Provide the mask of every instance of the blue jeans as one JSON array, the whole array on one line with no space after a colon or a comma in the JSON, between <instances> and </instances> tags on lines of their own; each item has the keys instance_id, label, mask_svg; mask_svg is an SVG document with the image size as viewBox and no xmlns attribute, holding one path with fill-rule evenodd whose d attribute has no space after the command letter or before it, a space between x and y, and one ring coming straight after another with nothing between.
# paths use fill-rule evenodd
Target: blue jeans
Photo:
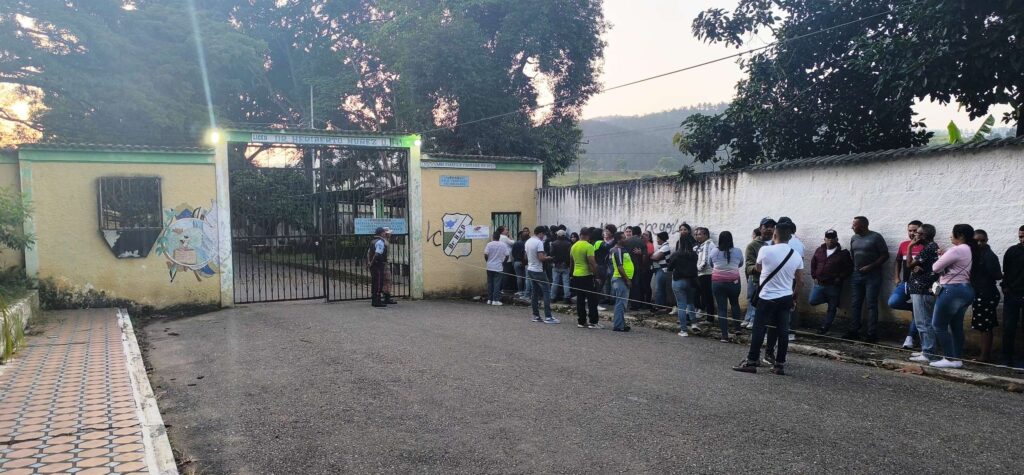
<instances>
[{"instance_id":1,"label":"blue jeans","mask_svg":"<svg viewBox=\"0 0 1024 475\"><path fill-rule=\"evenodd\" d=\"M562 298L568 300L570 293L570 278L572 270L568 268L560 269L558 267L554 267L552 271L551 301L559 301L559 290L562 294Z\"/></svg>"},{"instance_id":2,"label":"blue jeans","mask_svg":"<svg viewBox=\"0 0 1024 475\"><path fill-rule=\"evenodd\" d=\"M696 320L694 313L694 303L697 289L695 279L681 279L672 281L672 287L675 298L678 311L678 317L681 330L685 331L687 323L691 320Z\"/></svg>"},{"instance_id":3,"label":"blue jeans","mask_svg":"<svg viewBox=\"0 0 1024 475\"><path fill-rule=\"evenodd\" d=\"M716 301L719 325L723 338L727 339L729 336L728 327L729 319L727 319L727 303L731 306L733 326L738 328L742 318L742 313L739 307L739 297L742 285L738 282L712 282L711 287L712 293Z\"/></svg>"},{"instance_id":4,"label":"blue jeans","mask_svg":"<svg viewBox=\"0 0 1024 475\"><path fill-rule=\"evenodd\" d=\"M938 342L942 349L943 355L949 358L962 358L964 339L963 321L966 310L974 302L975 292L969 284L946 284L936 299L932 320L932 324Z\"/></svg>"},{"instance_id":5,"label":"blue jeans","mask_svg":"<svg viewBox=\"0 0 1024 475\"><path fill-rule=\"evenodd\" d=\"M487 270L487 276L488 300L497 301L501 301L502 294L503 274L500 272Z\"/></svg>"},{"instance_id":6,"label":"blue jeans","mask_svg":"<svg viewBox=\"0 0 1024 475\"><path fill-rule=\"evenodd\" d=\"M753 297L757 287L752 277L748 277L747 280L746 296L748 301L748 305L746 313L743 321L749 322L753 321L756 310L755 306L750 303Z\"/></svg>"},{"instance_id":7,"label":"blue jeans","mask_svg":"<svg viewBox=\"0 0 1024 475\"><path fill-rule=\"evenodd\" d=\"M939 359L936 352L936 341L934 328L932 326L932 319L936 298L935 296L928 294L911 294L913 309L913 316L921 341L922 354L931 360L935 360Z\"/></svg>"},{"instance_id":8,"label":"blue jeans","mask_svg":"<svg viewBox=\"0 0 1024 475\"><path fill-rule=\"evenodd\" d=\"M887 305L894 310L913 311L912 299L907 292L907 286L906 282L901 282L897 284L889 298ZM907 336L916 336L918 333L915 318L911 318Z\"/></svg>"},{"instance_id":9,"label":"blue jeans","mask_svg":"<svg viewBox=\"0 0 1024 475\"><path fill-rule=\"evenodd\" d=\"M528 289L529 281L525 280L526 272L526 266L522 263L517 261L513 263L514 271L517 277L517 291L521 293L528 293Z\"/></svg>"},{"instance_id":10,"label":"blue jeans","mask_svg":"<svg viewBox=\"0 0 1024 475\"><path fill-rule=\"evenodd\" d=\"M747 361L759 361L761 346L767 333L768 337L766 352L770 354L775 351L775 360L777 365L785 364L788 347L788 339L790 319L790 312L793 306L793 296L789 295L778 299L760 299L758 304L754 322L754 329L749 352L747 357ZM773 327L773 331L769 333L768 325Z\"/></svg>"},{"instance_id":11,"label":"blue jeans","mask_svg":"<svg viewBox=\"0 0 1024 475\"><path fill-rule=\"evenodd\" d=\"M629 292L630 290L627 286L624 279L620 278L614 278L611 284L612 293L615 298L613 329L623 330L625 326L625 313L628 303Z\"/></svg>"},{"instance_id":12,"label":"blue jeans","mask_svg":"<svg viewBox=\"0 0 1024 475\"><path fill-rule=\"evenodd\" d=\"M668 294L672 285L672 277L670 273L664 269L656 269L654 277L655 281L655 304L662 307L667 306L668 298Z\"/></svg>"},{"instance_id":13,"label":"blue jeans","mask_svg":"<svg viewBox=\"0 0 1024 475\"><path fill-rule=\"evenodd\" d=\"M531 292L531 308L533 316L539 317L539 299L543 298L544 303L545 317L552 317L549 282L546 274L542 272L527 271L527 277L533 281L533 285L537 292Z\"/></svg>"},{"instance_id":14,"label":"blue jeans","mask_svg":"<svg viewBox=\"0 0 1024 475\"><path fill-rule=\"evenodd\" d=\"M809 304L814 306L827 303L827 311L825 321L821 328L826 331L830 329L836 316L841 295L841 284L815 284L811 291L809 298Z\"/></svg>"},{"instance_id":15,"label":"blue jeans","mask_svg":"<svg viewBox=\"0 0 1024 475\"><path fill-rule=\"evenodd\" d=\"M878 269L867 273L862 273L855 270L852 275L851 314L852 319L850 333L858 333L862 325L862 310L866 302L868 314L867 337L872 338L877 336L877 328L879 309L879 294L883 278L882 272Z\"/></svg>"},{"instance_id":16,"label":"blue jeans","mask_svg":"<svg viewBox=\"0 0 1024 475\"><path fill-rule=\"evenodd\" d=\"M1017 368L1024 367L1024 364L1017 364L1015 348L1015 344L1017 337L1017 333L1018 323L1021 319L1024 312L1024 297L1013 296L1004 294L1005 299L1004 303L1003 338L1003 354L1005 362L1008 366Z\"/></svg>"}]
</instances>

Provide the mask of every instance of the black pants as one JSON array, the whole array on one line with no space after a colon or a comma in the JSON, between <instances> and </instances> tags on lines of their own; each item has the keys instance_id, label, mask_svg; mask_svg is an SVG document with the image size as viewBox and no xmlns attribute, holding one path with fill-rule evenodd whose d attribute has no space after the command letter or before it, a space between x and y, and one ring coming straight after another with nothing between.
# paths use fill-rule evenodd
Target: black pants
<instances>
[{"instance_id":1,"label":"black pants","mask_svg":"<svg viewBox=\"0 0 1024 475\"><path fill-rule=\"evenodd\" d=\"M576 304L578 325L596 324L599 320L598 311L598 300L599 296L595 292L595 281L593 276L585 276L581 277L573 276L570 279L570 286L576 291ZM589 313L589 322L588 319L588 311Z\"/></svg>"},{"instance_id":2,"label":"black pants","mask_svg":"<svg viewBox=\"0 0 1024 475\"><path fill-rule=\"evenodd\" d=\"M372 305L379 305L383 302L381 297L384 289L385 273L385 264L374 264L370 266L371 277Z\"/></svg>"},{"instance_id":3,"label":"black pants","mask_svg":"<svg viewBox=\"0 0 1024 475\"><path fill-rule=\"evenodd\" d=\"M712 291L712 275L702 275L697 277L698 295L696 307L704 312L708 321L712 321L716 313L715 302Z\"/></svg>"},{"instance_id":4,"label":"black pants","mask_svg":"<svg viewBox=\"0 0 1024 475\"><path fill-rule=\"evenodd\" d=\"M637 268L635 272L633 280L634 284L630 287L628 307L634 310L640 309L649 305L649 299L645 301L644 294L644 287L643 283L647 281L647 287L649 290L649 278L645 276L645 272L649 275L649 271Z\"/></svg>"},{"instance_id":5,"label":"black pants","mask_svg":"<svg viewBox=\"0 0 1024 475\"><path fill-rule=\"evenodd\" d=\"M756 309L754 322L755 324L748 356L748 361L758 361L762 342L767 338L765 348L766 354L774 356L777 365L785 364L788 347L788 340L790 316L793 306L794 298L792 294L781 298L769 300L765 299L760 299Z\"/></svg>"}]
</instances>

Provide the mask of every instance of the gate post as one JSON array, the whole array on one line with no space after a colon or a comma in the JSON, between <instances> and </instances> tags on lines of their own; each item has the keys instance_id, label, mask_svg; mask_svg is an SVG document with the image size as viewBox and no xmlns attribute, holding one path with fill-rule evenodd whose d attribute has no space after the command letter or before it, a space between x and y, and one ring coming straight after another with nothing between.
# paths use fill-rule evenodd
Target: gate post
<instances>
[{"instance_id":1,"label":"gate post","mask_svg":"<svg viewBox=\"0 0 1024 475\"><path fill-rule=\"evenodd\" d=\"M421 144L421 139L419 135L415 135L409 149L408 178L409 233L408 237L410 249L409 257L410 261L410 299L422 299L424 286L423 279L423 252L422 203Z\"/></svg>"},{"instance_id":2,"label":"gate post","mask_svg":"<svg viewBox=\"0 0 1024 475\"><path fill-rule=\"evenodd\" d=\"M215 151L214 159L215 163L218 255L220 271L220 307L232 307L234 303L233 282L233 265L230 191L230 179L228 157L228 144L227 137L220 137L217 133L217 138L213 144Z\"/></svg>"}]
</instances>

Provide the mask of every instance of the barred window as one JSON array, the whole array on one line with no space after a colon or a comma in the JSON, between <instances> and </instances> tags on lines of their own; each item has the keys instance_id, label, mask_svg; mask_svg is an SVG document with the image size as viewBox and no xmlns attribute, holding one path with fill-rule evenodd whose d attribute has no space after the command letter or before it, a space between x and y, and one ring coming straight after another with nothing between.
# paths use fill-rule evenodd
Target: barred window
<instances>
[{"instance_id":1,"label":"barred window","mask_svg":"<svg viewBox=\"0 0 1024 475\"><path fill-rule=\"evenodd\" d=\"M517 236L519 231L521 213L517 212L492 212L492 232L500 226L504 226L509 230L509 234L514 240Z\"/></svg>"},{"instance_id":2,"label":"barred window","mask_svg":"<svg viewBox=\"0 0 1024 475\"><path fill-rule=\"evenodd\" d=\"M115 255L120 258L145 257L158 237L163 227L162 217L161 182L159 177L101 177L98 184L99 224L101 233Z\"/></svg>"}]
</instances>

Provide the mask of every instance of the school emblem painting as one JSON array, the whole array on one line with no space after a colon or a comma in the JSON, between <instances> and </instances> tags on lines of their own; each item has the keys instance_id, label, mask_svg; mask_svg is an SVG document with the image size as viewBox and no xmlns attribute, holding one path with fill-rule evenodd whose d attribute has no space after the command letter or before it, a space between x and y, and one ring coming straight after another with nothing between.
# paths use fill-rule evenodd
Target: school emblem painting
<instances>
[{"instance_id":1,"label":"school emblem painting","mask_svg":"<svg viewBox=\"0 0 1024 475\"><path fill-rule=\"evenodd\" d=\"M165 227L157 242L156 253L166 258L170 281L173 282L179 272L192 272L197 280L210 277L217 273L217 253L218 249L216 225L217 221L215 207L208 210L181 205L177 208L164 211Z\"/></svg>"},{"instance_id":2,"label":"school emblem painting","mask_svg":"<svg viewBox=\"0 0 1024 475\"><path fill-rule=\"evenodd\" d=\"M472 242L466 237L467 229L472 226L472 217L466 214L450 213L442 216L443 229L442 238L443 253L446 255L457 258L468 256L472 253Z\"/></svg>"}]
</instances>

